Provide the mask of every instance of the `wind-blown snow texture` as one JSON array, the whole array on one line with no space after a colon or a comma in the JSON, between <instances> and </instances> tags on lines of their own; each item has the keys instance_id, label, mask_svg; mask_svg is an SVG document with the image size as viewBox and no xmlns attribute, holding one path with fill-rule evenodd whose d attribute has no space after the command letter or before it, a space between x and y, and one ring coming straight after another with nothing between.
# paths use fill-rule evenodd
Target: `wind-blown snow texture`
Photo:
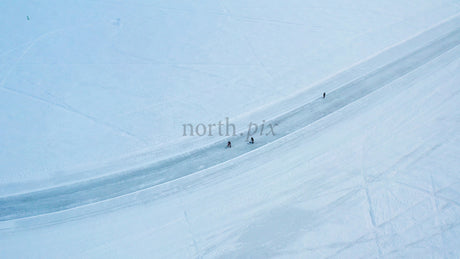
<instances>
[{"instance_id":1,"label":"wind-blown snow texture","mask_svg":"<svg viewBox=\"0 0 460 259\"><path fill-rule=\"evenodd\" d=\"M460 163L460 26L459 5L454 1L426 1L371 3L367 1L312 1L264 2L211 1L192 4L180 1L137 1L1 2L0 7L6 15L0 16L0 51L0 171L0 254L2 258L33 257L237 257L458 257L460 253ZM230 117L240 130L250 121L277 123L275 136L256 137L256 145L245 145L245 136L232 138L233 149L223 149L228 138L212 137L188 138L182 137L182 124L215 122ZM328 93L326 99L319 98L324 91Z\"/></svg>"}]
</instances>

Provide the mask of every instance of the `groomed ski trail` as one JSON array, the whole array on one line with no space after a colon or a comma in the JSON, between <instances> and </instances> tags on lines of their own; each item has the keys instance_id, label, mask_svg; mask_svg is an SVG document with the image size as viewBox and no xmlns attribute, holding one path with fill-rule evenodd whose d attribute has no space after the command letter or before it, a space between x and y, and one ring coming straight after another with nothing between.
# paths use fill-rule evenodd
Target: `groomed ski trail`
<instances>
[{"instance_id":1,"label":"groomed ski trail","mask_svg":"<svg viewBox=\"0 0 460 259\"><path fill-rule=\"evenodd\" d=\"M276 135L267 137L256 137L256 145L245 145L246 136L237 136L228 138L233 144L231 149L225 149L226 140L168 159L158 162L147 167L71 184L28 193L8 196L0 198L0 221L5 221L41 215L78 207L113 198L148 188L183 177L204 169L209 168L242 155L254 149L259 148L291 133L307 126L389 84L452 49L460 44L460 29L459 27L407 55L406 55L328 93L325 100L320 96L322 92L318 94L318 98L267 122L276 125L275 129Z\"/></svg>"}]
</instances>

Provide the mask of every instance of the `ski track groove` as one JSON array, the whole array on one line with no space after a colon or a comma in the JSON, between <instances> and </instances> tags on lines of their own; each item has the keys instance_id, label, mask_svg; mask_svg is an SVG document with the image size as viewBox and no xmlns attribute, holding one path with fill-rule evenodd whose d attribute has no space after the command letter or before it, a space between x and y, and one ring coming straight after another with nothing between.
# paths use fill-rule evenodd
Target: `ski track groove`
<instances>
[{"instance_id":1,"label":"ski track groove","mask_svg":"<svg viewBox=\"0 0 460 259\"><path fill-rule=\"evenodd\" d=\"M10 75L16 68L22 60L33 47L39 42L45 38L51 35L55 34L59 32L64 31L63 29L57 29L55 30L49 31L41 34L34 39L27 43L22 44L26 46L19 57L17 59L15 63L11 65L10 69L5 73L0 83L0 87L7 91L26 96L41 102L58 107L68 112L74 113L92 121L97 124L101 124L124 135L128 137L134 138L135 140L144 144L147 144L147 141L142 139L127 131L115 126L105 122L99 120L72 107L70 105L57 103L16 89L5 86L6 83ZM10 51L12 52L19 47L17 47Z\"/></svg>"},{"instance_id":2,"label":"ski track groove","mask_svg":"<svg viewBox=\"0 0 460 259\"><path fill-rule=\"evenodd\" d=\"M441 249L443 252L443 257L447 259L446 250L447 249L444 249L445 245L445 241L444 232L442 228L442 225L440 221L440 217L439 216L441 211L439 207L439 200L436 195L436 190L432 172L431 174L430 172L430 180L431 186L430 199L434 215L435 225L438 229L440 233L441 243Z\"/></svg>"},{"instance_id":3,"label":"ski track groove","mask_svg":"<svg viewBox=\"0 0 460 259\"><path fill-rule=\"evenodd\" d=\"M59 32L63 31L63 29L57 29L55 30L49 31L41 34L32 40L28 43L26 43L22 46L26 46L22 52L16 60L11 66L9 70L4 74L4 76L0 82L0 87L4 87L8 79L11 74L16 68L22 60L35 45L43 39L49 36ZM14 49L10 51L15 51Z\"/></svg>"},{"instance_id":4,"label":"ski track groove","mask_svg":"<svg viewBox=\"0 0 460 259\"><path fill-rule=\"evenodd\" d=\"M90 115L84 113L78 110L67 104L63 104L59 103L37 96L30 94L26 92L11 88L4 86L0 87L6 91L25 96L37 101L59 108L67 112L72 113L89 120L97 124L101 125L117 132L123 136L129 137L137 141L146 145L148 144L146 140L142 139L135 135L121 128L111 124L98 119Z\"/></svg>"},{"instance_id":5,"label":"ski track groove","mask_svg":"<svg viewBox=\"0 0 460 259\"><path fill-rule=\"evenodd\" d=\"M245 154L255 149L248 145L235 145L230 151L223 148L227 140L216 142L212 144L178 156L160 161L146 167L71 184L28 193L13 195L0 198L0 222L56 212L114 198L178 179L204 169L212 167ZM300 129L304 128L387 85L395 80L404 76L460 44L460 28L456 28L449 33L406 55L344 85L329 93L325 100L318 98L267 122L277 124L277 135L263 138L257 144L256 148L260 148ZM241 143L247 136L234 136L227 139L235 143Z\"/></svg>"}]
</instances>

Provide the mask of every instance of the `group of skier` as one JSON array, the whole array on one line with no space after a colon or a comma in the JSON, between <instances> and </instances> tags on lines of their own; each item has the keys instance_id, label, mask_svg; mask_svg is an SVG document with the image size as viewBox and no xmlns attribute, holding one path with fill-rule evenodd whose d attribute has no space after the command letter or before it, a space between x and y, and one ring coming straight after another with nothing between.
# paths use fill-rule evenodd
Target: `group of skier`
<instances>
[{"instance_id":1,"label":"group of skier","mask_svg":"<svg viewBox=\"0 0 460 259\"><path fill-rule=\"evenodd\" d=\"M227 144L226 148L230 148L232 147L231 142L232 141L228 141ZM251 137L249 142L247 143L250 144L254 144L254 139L255 138ZM325 91L324 93L323 91L322 98L325 99L326 95Z\"/></svg>"},{"instance_id":2,"label":"group of skier","mask_svg":"<svg viewBox=\"0 0 460 259\"><path fill-rule=\"evenodd\" d=\"M228 141L227 144L226 148L231 148L232 147L231 142L232 141ZM254 139L255 138L251 137L249 142L247 143L250 144L254 144Z\"/></svg>"}]
</instances>

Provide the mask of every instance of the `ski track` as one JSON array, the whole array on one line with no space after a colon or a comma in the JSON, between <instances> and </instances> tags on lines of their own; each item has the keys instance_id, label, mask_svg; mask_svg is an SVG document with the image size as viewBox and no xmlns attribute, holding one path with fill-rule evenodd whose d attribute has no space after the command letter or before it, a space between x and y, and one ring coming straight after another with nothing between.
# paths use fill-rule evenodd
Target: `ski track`
<instances>
[{"instance_id":1,"label":"ski track","mask_svg":"<svg viewBox=\"0 0 460 259\"><path fill-rule=\"evenodd\" d=\"M275 136L265 136L255 135L256 144L252 145L245 144L246 135L238 135L227 138L234 143L232 149L224 149L227 140L217 142L207 146L169 159L163 160L146 167L76 183L33 192L8 196L0 198L0 222L51 213L86 205L131 193L171 181L214 166L252 151L313 123L366 96L427 63L460 44L460 27L455 30L417 50L395 61L381 67L353 81L346 84L327 94L326 99L318 98L267 122L275 126ZM370 214L372 209L369 203Z\"/></svg>"}]
</instances>

